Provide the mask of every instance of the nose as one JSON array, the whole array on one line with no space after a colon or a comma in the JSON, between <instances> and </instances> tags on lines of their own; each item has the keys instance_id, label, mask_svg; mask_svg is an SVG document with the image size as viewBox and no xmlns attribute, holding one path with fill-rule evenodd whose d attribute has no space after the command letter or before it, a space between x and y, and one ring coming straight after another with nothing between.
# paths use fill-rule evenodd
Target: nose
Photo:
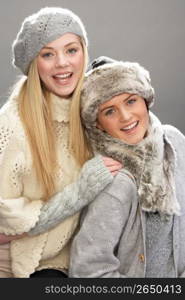
<instances>
[{"instance_id":1,"label":"nose","mask_svg":"<svg viewBox=\"0 0 185 300\"><path fill-rule=\"evenodd\" d=\"M65 67L69 65L69 62L66 56L64 56L66 55L61 53L57 55L56 58L55 66L58 67Z\"/></svg>"},{"instance_id":2,"label":"nose","mask_svg":"<svg viewBox=\"0 0 185 300\"><path fill-rule=\"evenodd\" d=\"M130 112L130 111L127 110L122 108L121 110L120 108L119 117L120 121L123 122L130 120L132 116Z\"/></svg>"}]
</instances>

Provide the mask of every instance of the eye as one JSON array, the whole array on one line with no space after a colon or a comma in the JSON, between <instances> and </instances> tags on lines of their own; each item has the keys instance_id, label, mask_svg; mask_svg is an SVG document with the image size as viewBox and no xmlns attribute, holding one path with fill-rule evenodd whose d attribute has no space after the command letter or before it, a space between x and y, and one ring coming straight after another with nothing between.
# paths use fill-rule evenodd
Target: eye
<instances>
[{"instance_id":1,"label":"eye","mask_svg":"<svg viewBox=\"0 0 185 300\"><path fill-rule=\"evenodd\" d=\"M66 51L70 54L75 54L78 50L79 49L72 47L74 48L70 48Z\"/></svg>"},{"instance_id":2,"label":"eye","mask_svg":"<svg viewBox=\"0 0 185 300\"><path fill-rule=\"evenodd\" d=\"M131 105L135 103L137 100L135 99L129 99L127 102L127 104Z\"/></svg>"},{"instance_id":3,"label":"eye","mask_svg":"<svg viewBox=\"0 0 185 300\"><path fill-rule=\"evenodd\" d=\"M104 112L105 116L113 115L112 114L116 111L112 108L109 109Z\"/></svg>"},{"instance_id":4,"label":"eye","mask_svg":"<svg viewBox=\"0 0 185 300\"><path fill-rule=\"evenodd\" d=\"M50 52L46 52L42 54L41 53L41 57L46 58L51 58L53 55L54 54Z\"/></svg>"}]
</instances>

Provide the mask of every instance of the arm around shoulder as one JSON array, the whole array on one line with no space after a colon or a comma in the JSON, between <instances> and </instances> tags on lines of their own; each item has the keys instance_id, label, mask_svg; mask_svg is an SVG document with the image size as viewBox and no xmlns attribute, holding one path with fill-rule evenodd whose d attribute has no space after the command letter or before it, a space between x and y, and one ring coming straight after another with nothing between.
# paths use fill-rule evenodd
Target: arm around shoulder
<instances>
[{"instance_id":1,"label":"arm around shoulder","mask_svg":"<svg viewBox=\"0 0 185 300\"><path fill-rule=\"evenodd\" d=\"M44 205L41 211L38 222L34 228L29 232L29 235L34 235L39 234L48 230L54 227L61 222L66 218L74 214L79 211L94 199L113 179L113 177L104 164L100 154L85 163L79 175L79 176L75 182L65 187L63 191L58 193L51 198L48 203Z\"/></svg>"}]
</instances>

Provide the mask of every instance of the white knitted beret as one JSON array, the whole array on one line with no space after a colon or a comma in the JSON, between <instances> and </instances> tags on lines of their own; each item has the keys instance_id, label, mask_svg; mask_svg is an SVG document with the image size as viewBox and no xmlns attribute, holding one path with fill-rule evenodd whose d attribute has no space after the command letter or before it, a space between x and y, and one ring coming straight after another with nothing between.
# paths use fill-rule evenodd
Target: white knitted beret
<instances>
[{"instance_id":1,"label":"white knitted beret","mask_svg":"<svg viewBox=\"0 0 185 300\"><path fill-rule=\"evenodd\" d=\"M32 15L27 17L23 22L20 30L17 35L16 39L14 41L12 46L13 56L13 65L18 67L26 76L28 72L29 66L32 61L38 54L42 48L47 44L55 40L61 36L66 33L73 33L82 37L88 46L87 34L84 26L80 18L71 11L67 9L58 7L45 7L40 10L36 13Z\"/></svg>"},{"instance_id":2,"label":"white knitted beret","mask_svg":"<svg viewBox=\"0 0 185 300\"><path fill-rule=\"evenodd\" d=\"M97 114L99 105L109 100L115 96L123 93L136 94L144 98L146 102L148 107L151 107L154 101L154 90L151 85L151 81L150 76L148 71L139 64L135 62L110 61L93 69L86 73L86 77L84 83L81 96L81 110L82 120L86 128L91 127L93 123L95 127L96 125Z\"/></svg>"}]
</instances>

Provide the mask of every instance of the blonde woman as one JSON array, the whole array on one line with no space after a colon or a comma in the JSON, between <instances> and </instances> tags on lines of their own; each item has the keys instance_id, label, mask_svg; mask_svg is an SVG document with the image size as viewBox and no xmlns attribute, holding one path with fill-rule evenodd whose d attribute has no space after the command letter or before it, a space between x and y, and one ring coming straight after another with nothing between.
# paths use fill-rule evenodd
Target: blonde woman
<instances>
[{"instance_id":1,"label":"blonde woman","mask_svg":"<svg viewBox=\"0 0 185 300\"><path fill-rule=\"evenodd\" d=\"M1 170L0 177L1 184L0 191L0 233L4 234L0 236L0 277L60 276L65 278L68 268L70 243L78 223L79 213L70 217L50 231L33 237L26 234L38 221L41 209L56 197L59 202L63 203L61 191L68 192L75 187L76 194L71 194L74 206L79 199L78 194L82 193L87 189L87 202L93 200L97 193L111 181L113 176L122 165L108 158L103 159L99 156L87 162L80 173L79 172L83 164L92 157L91 150L87 146L80 120L79 107L80 92L87 63L87 37L85 29L80 19L72 12L66 9L46 7L25 19L13 44L13 64L21 70L24 75L16 85L8 101L0 110L0 166ZM76 185L71 184L76 181ZM55 193L59 193L60 197Z\"/></svg>"}]
</instances>

